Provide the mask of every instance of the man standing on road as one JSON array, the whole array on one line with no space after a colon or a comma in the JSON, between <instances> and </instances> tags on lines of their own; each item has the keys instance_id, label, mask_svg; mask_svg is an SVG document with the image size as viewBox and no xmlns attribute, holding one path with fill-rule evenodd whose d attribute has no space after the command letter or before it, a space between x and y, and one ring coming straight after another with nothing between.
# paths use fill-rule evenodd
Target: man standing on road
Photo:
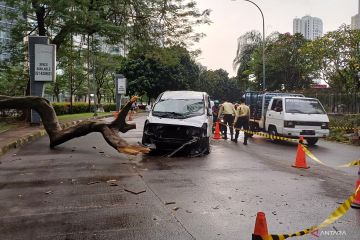
<instances>
[{"instance_id":1,"label":"man standing on road","mask_svg":"<svg viewBox=\"0 0 360 240\"><path fill-rule=\"evenodd\" d=\"M220 117L222 113L225 126L224 127L224 134L223 139L227 139L227 125L230 128L231 140L233 140L233 127L232 129L234 117L236 113L234 107L232 103L225 101L220 108L218 117L219 115Z\"/></svg>"},{"instance_id":2,"label":"man standing on road","mask_svg":"<svg viewBox=\"0 0 360 240\"><path fill-rule=\"evenodd\" d=\"M212 127L213 133L215 129L215 125L219 117L219 101L217 100L214 101L214 106L212 107L213 121L213 129Z\"/></svg>"},{"instance_id":3,"label":"man standing on road","mask_svg":"<svg viewBox=\"0 0 360 240\"><path fill-rule=\"evenodd\" d=\"M234 127L236 128L235 139L233 140L236 144L239 134L239 129L243 128L245 131L249 129L249 122L250 110L248 106L246 105L245 104L245 99L243 98L241 98L240 103L236 111L236 115L234 123ZM244 145L247 145L248 132L244 132Z\"/></svg>"}]
</instances>

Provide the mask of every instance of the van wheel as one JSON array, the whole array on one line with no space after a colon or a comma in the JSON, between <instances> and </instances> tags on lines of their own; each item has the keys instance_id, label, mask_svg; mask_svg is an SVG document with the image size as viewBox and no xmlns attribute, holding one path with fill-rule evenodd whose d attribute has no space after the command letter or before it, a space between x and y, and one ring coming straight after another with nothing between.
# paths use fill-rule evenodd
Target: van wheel
<instances>
[{"instance_id":1,"label":"van wheel","mask_svg":"<svg viewBox=\"0 0 360 240\"><path fill-rule=\"evenodd\" d=\"M270 126L268 130L268 133L273 136L278 136L277 130L275 126ZM272 141L276 143L281 141L276 139L271 138Z\"/></svg>"},{"instance_id":2,"label":"van wheel","mask_svg":"<svg viewBox=\"0 0 360 240\"><path fill-rule=\"evenodd\" d=\"M145 145L149 144L149 138L144 134L143 133L142 140L142 144Z\"/></svg>"},{"instance_id":3,"label":"van wheel","mask_svg":"<svg viewBox=\"0 0 360 240\"><path fill-rule=\"evenodd\" d=\"M210 141L210 137L205 137L207 138L203 138L203 148L204 154L209 154L211 152Z\"/></svg>"},{"instance_id":4,"label":"van wheel","mask_svg":"<svg viewBox=\"0 0 360 240\"><path fill-rule=\"evenodd\" d=\"M309 146L313 146L318 142L318 138L306 138L306 140Z\"/></svg>"}]
</instances>

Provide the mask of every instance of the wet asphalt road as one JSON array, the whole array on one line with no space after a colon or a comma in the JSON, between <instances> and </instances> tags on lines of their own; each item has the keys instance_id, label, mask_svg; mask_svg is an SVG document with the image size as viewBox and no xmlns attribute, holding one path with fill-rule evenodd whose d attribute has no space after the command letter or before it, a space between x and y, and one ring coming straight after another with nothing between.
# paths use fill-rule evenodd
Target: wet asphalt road
<instances>
[{"instance_id":1,"label":"wet asphalt road","mask_svg":"<svg viewBox=\"0 0 360 240\"><path fill-rule=\"evenodd\" d=\"M162 156L128 156L118 153L107 145L100 134L94 133L87 136L69 141L53 150L48 149L48 141L46 137L1 157L0 172L0 239L167 239L250 239L254 226L256 212L265 211L268 225L270 233L293 233L321 223L345 199L353 193L358 168L345 169L321 166L309 160L310 169L300 170L291 167L295 159L296 144L275 144L261 137L253 137L246 146L223 140L212 142L212 152L208 156L193 158L178 156L170 159ZM319 158L331 166L343 164L360 157L360 148L321 141L318 146L309 149ZM341 231L345 236L307 236L292 239L337 239L356 240L360 239L360 210L351 209L348 214L324 230ZM130 142L141 141L143 117L136 118L138 128L122 135Z\"/></svg>"}]
</instances>

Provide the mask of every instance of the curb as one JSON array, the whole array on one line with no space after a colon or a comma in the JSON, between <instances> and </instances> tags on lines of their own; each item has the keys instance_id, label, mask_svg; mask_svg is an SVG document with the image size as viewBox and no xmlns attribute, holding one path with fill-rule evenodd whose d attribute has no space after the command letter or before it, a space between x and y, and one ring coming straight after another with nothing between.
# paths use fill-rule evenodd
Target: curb
<instances>
[{"instance_id":1,"label":"curb","mask_svg":"<svg viewBox=\"0 0 360 240\"><path fill-rule=\"evenodd\" d=\"M40 130L30 134L26 135L19 138L18 139L8 143L4 146L0 147L0 156L4 155L7 152L11 149L15 149L25 145L46 135L47 135L46 131L44 130ZM67 128L75 125L83 121L88 120L99 119L111 117L114 116L109 114L110 115L104 115L104 116L79 120L72 121L63 123L59 123L62 128Z\"/></svg>"}]
</instances>

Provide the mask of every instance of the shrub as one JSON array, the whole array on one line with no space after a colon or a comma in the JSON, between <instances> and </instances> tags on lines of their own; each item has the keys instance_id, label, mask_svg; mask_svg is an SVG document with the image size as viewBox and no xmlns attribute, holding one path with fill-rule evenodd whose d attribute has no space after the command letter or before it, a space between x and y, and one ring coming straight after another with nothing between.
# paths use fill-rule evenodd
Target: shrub
<instances>
[{"instance_id":1,"label":"shrub","mask_svg":"<svg viewBox=\"0 0 360 240\"><path fill-rule=\"evenodd\" d=\"M52 103L52 105L55 111L58 116L60 115L64 115L68 113L68 110L69 104L64 102L59 102L61 103Z\"/></svg>"},{"instance_id":2,"label":"shrub","mask_svg":"<svg viewBox=\"0 0 360 240\"><path fill-rule=\"evenodd\" d=\"M355 131L354 130L350 128L359 128L360 124L360 115L358 114L356 115L329 115L330 123L330 135L326 138L329 140L349 143L349 134L353 133ZM346 129L341 129L343 128L348 128Z\"/></svg>"},{"instance_id":3,"label":"shrub","mask_svg":"<svg viewBox=\"0 0 360 240\"><path fill-rule=\"evenodd\" d=\"M53 102L52 105L55 111L58 116L67 114L86 113L89 112L88 109L88 103L86 102L75 102L73 103L72 112L70 113L70 104L69 102L65 102L57 103ZM91 112L93 108L93 104L91 104L90 109Z\"/></svg>"},{"instance_id":4,"label":"shrub","mask_svg":"<svg viewBox=\"0 0 360 240\"><path fill-rule=\"evenodd\" d=\"M104 111L106 112L115 111L116 109L116 104L112 103L107 103L109 104L103 104Z\"/></svg>"},{"instance_id":5,"label":"shrub","mask_svg":"<svg viewBox=\"0 0 360 240\"><path fill-rule=\"evenodd\" d=\"M73 104L72 112L73 114L78 113L84 113L88 112L88 103L84 102L76 102L74 103ZM93 110L93 105L90 106L90 112L92 108ZM70 109L70 103L69 105L69 111Z\"/></svg>"}]
</instances>

